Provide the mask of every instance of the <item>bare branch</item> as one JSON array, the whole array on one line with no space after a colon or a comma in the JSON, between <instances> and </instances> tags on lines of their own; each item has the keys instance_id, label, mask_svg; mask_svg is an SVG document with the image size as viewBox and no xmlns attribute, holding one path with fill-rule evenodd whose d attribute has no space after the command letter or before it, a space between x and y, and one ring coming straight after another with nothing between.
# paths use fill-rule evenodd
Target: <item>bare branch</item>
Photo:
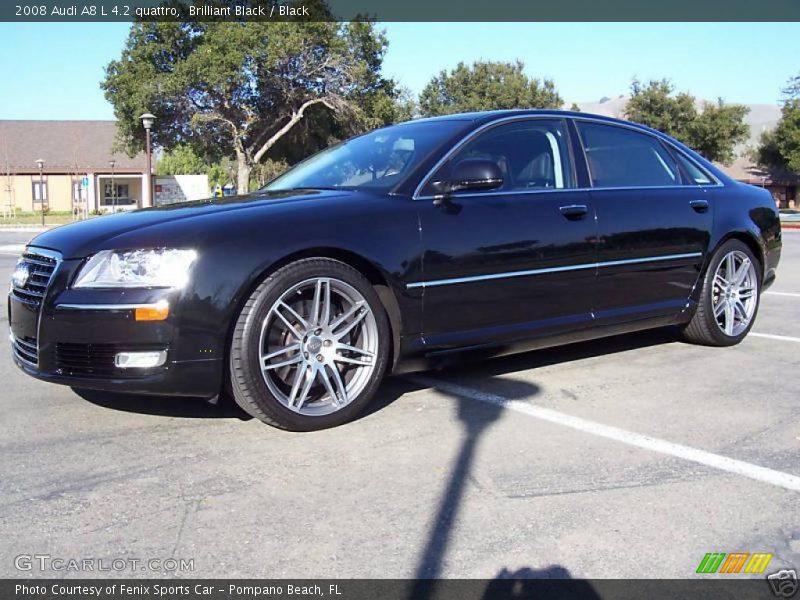
<instances>
[{"instance_id":1,"label":"bare branch","mask_svg":"<svg viewBox=\"0 0 800 600\"><path fill-rule=\"evenodd\" d=\"M253 155L253 162L258 164L267 151L284 135L291 130L293 126L303 119L306 109L315 104L322 104L332 111L337 111L341 110L344 101L334 96L315 98L306 101L294 112L288 122L274 133Z\"/></svg>"}]
</instances>

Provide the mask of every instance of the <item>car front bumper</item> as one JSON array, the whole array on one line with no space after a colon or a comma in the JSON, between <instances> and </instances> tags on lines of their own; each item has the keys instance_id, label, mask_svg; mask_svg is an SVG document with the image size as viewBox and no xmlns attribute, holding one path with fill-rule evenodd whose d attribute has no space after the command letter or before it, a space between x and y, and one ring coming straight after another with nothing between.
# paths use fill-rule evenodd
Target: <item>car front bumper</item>
<instances>
[{"instance_id":1,"label":"car front bumper","mask_svg":"<svg viewBox=\"0 0 800 600\"><path fill-rule=\"evenodd\" d=\"M25 254L35 277L38 267L36 261L53 261L52 273L46 287L32 287L37 282L22 287L12 286L8 296L8 314L13 361L25 373L42 380L78 388L157 395L211 397L218 394L222 386L222 367L224 352L218 340L225 337L216 328L197 325L204 321L202 304L191 293L152 289L132 290L74 290L69 285L81 261L60 259L56 252L30 248ZM125 368L117 366L115 358L120 352L166 352L166 359L162 365L149 368ZM136 320L136 308L169 304L169 314L164 320ZM208 331L216 332L216 336L209 338Z\"/></svg>"}]
</instances>

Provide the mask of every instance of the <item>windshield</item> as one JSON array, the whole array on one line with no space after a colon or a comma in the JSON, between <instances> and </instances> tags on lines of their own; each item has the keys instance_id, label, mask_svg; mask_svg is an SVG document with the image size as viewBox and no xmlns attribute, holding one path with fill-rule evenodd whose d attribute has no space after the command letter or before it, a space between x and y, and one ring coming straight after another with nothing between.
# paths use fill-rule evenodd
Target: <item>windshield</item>
<instances>
[{"instance_id":1,"label":"windshield","mask_svg":"<svg viewBox=\"0 0 800 600\"><path fill-rule=\"evenodd\" d=\"M264 187L264 191L310 188L361 189L389 190L414 169L435 149L469 123L464 121L444 120L443 121L411 122L380 129L337 145L315 155L299 164Z\"/></svg>"}]
</instances>

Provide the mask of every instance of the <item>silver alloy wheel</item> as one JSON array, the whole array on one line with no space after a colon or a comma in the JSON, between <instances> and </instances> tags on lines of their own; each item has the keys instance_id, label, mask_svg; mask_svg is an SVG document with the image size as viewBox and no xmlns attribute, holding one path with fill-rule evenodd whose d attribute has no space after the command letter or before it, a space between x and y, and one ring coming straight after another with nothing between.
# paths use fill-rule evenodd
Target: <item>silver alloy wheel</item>
<instances>
[{"instance_id":1,"label":"silver alloy wheel","mask_svg":"<svg viewBox=\"0 0 800 600\"><path fill-rule=\"evenodd\" d=\"M745 253L738 250L734 250L725 255L719 264L714 277L712 291L712 305L715 319L722 332L729 336L736 337L746 330L755 312L758 296L758 285L755 267L750 259Z\"/></svg>"},{"instance_id":2,"label":"silver alloy wheel","mask_svg":"<svg viewBox=\"0 0 800 600\"><path fill-rule=\"evenodd\" d=\"M283 293L273 305L262 324L259 346L259 362L264 380L270 391L286 408L304 415L319 416L336 412L354 400L367 385L374 371L379 346L378 329L374 314L362 294L352 286L335 278L319 277L302 281Z\"/></svg>"}]
</instances>

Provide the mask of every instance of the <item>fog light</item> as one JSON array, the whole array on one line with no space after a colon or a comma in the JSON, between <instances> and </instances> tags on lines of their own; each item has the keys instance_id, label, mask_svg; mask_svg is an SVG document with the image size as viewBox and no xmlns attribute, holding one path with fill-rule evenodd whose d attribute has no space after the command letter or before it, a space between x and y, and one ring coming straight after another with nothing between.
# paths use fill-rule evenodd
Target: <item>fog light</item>
<instances>
[{"instance_id":1,"label":"fog light","mask_svg":"<svg viewBox=\"0 0 800 600\"><path fill-rule=\"evenodd\" d=\"M115 361L115 365L119 368L152 368L164 365L166 361L166 349L159 351L135 352L121 352L116 354Z\"/></svg>"}]
</instances>

